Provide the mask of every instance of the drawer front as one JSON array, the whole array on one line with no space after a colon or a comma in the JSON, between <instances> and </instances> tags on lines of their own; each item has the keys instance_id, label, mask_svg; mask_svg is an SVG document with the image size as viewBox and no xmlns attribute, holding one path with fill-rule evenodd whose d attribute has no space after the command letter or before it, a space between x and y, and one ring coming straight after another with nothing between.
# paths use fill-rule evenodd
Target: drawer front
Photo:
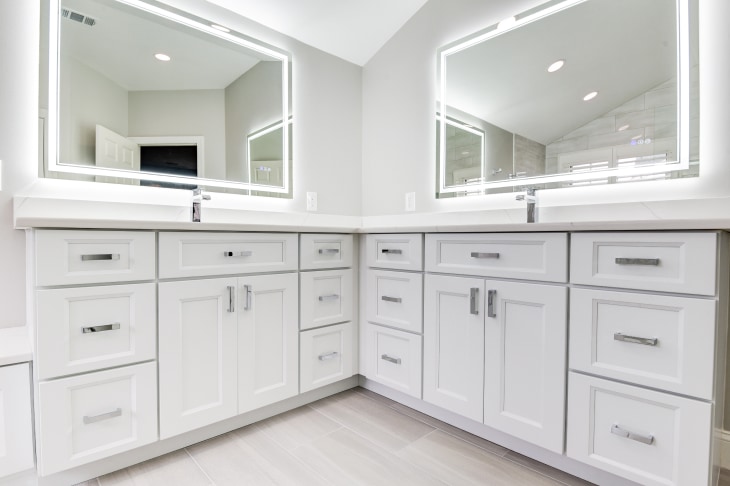
<instances>
[{"instance_id":1,"label":"drawer front","mask_svg":"<svg viewBox=\"0 0 730 486\"><path fill-rule=\"evenodd\" d=\"M589 233L571 235L571 282L580 284L705 295L715 295L716 283L716 268L717 234L713 233Z\"/></svg>"},{"instance_id":2,"label":"drawer front","mask_svg":"<svg viewBox=\"0 0 730 486\"><path fill-rule=\"evenodd\" d=\"M343 324L301 332L300 337L300 392L306 392L347 378L353 375L353 338L352 323L348 322Z\"/></svg>"},{"instance_id":3,"label":"drawer front","mask_svg":"<svg viewBox=\"0 0 730 486\"><path fill-rule=\"evenodd\" d=\"M172 278L181 277L286 271L296 271L298 266L298 234L204 233L162 232L159 236L160 260L160 278Z\"/></svg>"},{"instance_id":4,"label":"drawer front","mask_svg":"<svg viewBox=\"0 0 730 486\"><path fill-rule=\"evenodd\" d=\"M39 442L39 468L42 476L78 466L147 444L157 440L157 391L155 362L81 375L39 384L40 428L37 432Z\"/></svg>"},{"instance_id":5,"label":"drawer front","mask_svg":"<svg viewBox=\"0 0 730 486\"><path fill-rule=\"evenodd\" d=\"M155 279L155 234L151 232L60 230L37 230L35 234L35 255L36 286L68 285L146 280Z\"/></svg>"},{"instance_id":6,"label":"drawer front","mask_svg":"<svg viewBox=\"0 0 730 486\"><path fill-rule=\"evenodd\" d=\"M353 235L329 234L302 234L300 237L300 269L307 270L319 269L342 268L351 267L353 263Z\"/></svg>"},{"instance_id":7,"label":"drawer front","mask_svg":"<svg viewBox=\"0 0 730 486\"><path fill-rule=\"evenodd\" d=\"M688 298L583 289L573 289L571 293L570 346L570 368L709 400L713 399L713 379L716 301L710 299Z\"/></svg>"},{"instance_id":8,"label":"drawer front","mask_svg":"<svg viewBox=\"0 0 730 486\"><path fill-rule=\"evenodd\" d=\"M422 333L422 311L423 277L421 273L399 272L367 269L367 300L366 304L367 320L374 323L386 325L412 332Z\"/></svg>"},{"instance_id":9,"label":"drawer front","mask_svg":"<svg viewBox=\"0 0 730 486\"><path fill-rule=\"evenodd\" d=\"M405 270L421 271L423 267L423 235L419 234L369 234L366 238L366 255L367 265L371 267Z\"/></svg>"},{"instance_id":10,"label":"drawer front","mask_svg":"<svg viewBox=\"0 0 730 486\"><path fill-rule=\"evenodd\" d=\"M712 404L569 372L569 394L567 455L572 458L644 485L707 485L709 481Z\"/></svg>"},{"instance_id":11,"label":"drawer front","mask_svg":"<svg viewBox=\"0 0 730 486\"><path fill-rule=\"evenodd\" d=\"M300 329L308 329L352 320L353 310L353 270L347 270L335 270L300 273Z\"/></svg>"},{"instance_id":12,"label":"drawer front","mask_svg":"<svg viewBox=\"0 0 730 486\"><path fill-rule=\"evenodd\" d=\"M367 323L366 328L366 372L369 379L390 387L420 399L422 395L421 379L422 345L422 336Z\"/></svg>"},{"instance_id":13,"label":"drawer front","mask_svg":"<svg viewBox=\"0 0 730 486\"><path fill-rule=\"evenodd\" d=\"M433 272L495 277L526 279L544 281L563 282L567 281L567 235L563 233L528 233L523 234L427 234L426 239L426 271Z\"/></svg>"},{"instance_id":14,"label":"drawer front","mask_svg":"<svg viewBox=\"0 0 730 486\"><path fill-rule=\"evenodd\" d=\"M37 303L37 344L36 363L40 379L45 379L155 359L156 353L156 302L155 283L41 290L36 291Z\"/></svg>"}]
</instances>

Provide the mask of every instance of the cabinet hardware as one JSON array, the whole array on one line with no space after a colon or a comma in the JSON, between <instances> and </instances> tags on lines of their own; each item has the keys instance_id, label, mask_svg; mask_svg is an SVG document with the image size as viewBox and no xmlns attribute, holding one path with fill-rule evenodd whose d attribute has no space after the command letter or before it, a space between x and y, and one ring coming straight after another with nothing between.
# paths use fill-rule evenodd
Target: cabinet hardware
<instances>
[{"instance_id":1,"label":"cabinet hardware","mask_svg":"<svg viewBox=\"0 0 730 486\"><path fill-rule=\"evenodd\" d=\"M244 285L245 302L244 309L245 310L250 310L251 308L251 302L252 286L250 285Z\"/></svg>"},{"instance_id":2,"label":"cabinet hardware","mask_svg":"<svg viewBox=\"0 0 730 486\"><path fill-rule=\"evenodd\" d=\"M381 253L386 254L402 254L402 250L400 249L383 249L382 248Z\"/></svg>"},{"instance_id":3,"label":"cabinet hardware","mask_svg":"<svg viewBox=\"0 0 730 486\"><path fill-rule=\"evenodd\" d=\"M240 251L236 252L230 251L224 251L224 257L249 257L253 255L253 251Z\"/></svg>"},{"instance_id":4,"label":"cabinet hardware","mask_svg":"<svg viewBox=\"0 0 730 486\"><path fill-rule=\"evenodd\" d=\"M495 304L495 299L497 292L496 290L488 290L487 295L487 299L488 303L487 308L487 316L491 318L497 317L494 306Z\"/></svg>"},{"instance_id":5,"label":"cabinet hardware","mask_svg":"<svg viewBox=\"0 0 730 486\"><path fill-rule=\"evenodd\" d=\"M381 359L395 364L400 365L401 363L401 358L398 358L392 357L386 354L382 354L384 355L381 355Z\"/></svg>"},{"instance_id":6,"label":"cabinet hardware","mask_svg":"<svg viewBox=\"0 0 730 486\"><path fill-rule=\"evenodd\" d=\"M398 297L381 296L381 300L389 302L400 303L402 302L402 298Z\"/></svg>"},{"instance_id":7,"label":"cabinet hardware","mask_svg":"<svg viewBox=\"0 0 730 486\"><path fill-rule=\"evenodd\" d=\"M479 289L477 288L470 288L470 314L474 315L478 315L479 314L478 307L478 295Z\"/></svg>"},{"instance_id":8,"label":"cabinet hardware","mask_svg":"<svg viewBox=\"0 0 730 486\"><path fill-rule=\"evenodd\" d=\"M328 248L324 249L319 249L318 252L320 254L337 254L341 251L339 249L335 248Z\"/></svg>"},{"instance_id":9,"label":"cabinet hardware","mask_svg":"<svg viewBox=\"0 0 730 486\"><path fill-rule=\"evenodd\" d=\"M500 253L493 253L475 252L471 252L470 254L471 258L482 259L499 259L500 257Z\"/></svg>"},{"instance_id":10,"label":"cabinet hardware","mask_svg":"<svg viewBox=\"0 0 730 486\"><path fill-rule=\"evenodd\" d=\"M109 253L107 254L85 254L81 255L81 261L92 261L113 260L120 260L120 254L114 253Z\"/></svg>"},{"instance_id":11,"label":"cabinet hardware","mask_svg":"<svg viewBox=\"0 0 730 486\"><path fill-rule=\"evenodd\" d=\"M656 346L658 343L658 338L645 338L633 336L625 335L621 333L614 333L614 340L623 342L632 343L651 346Z\"/></svg>"},{"instance_id":12,"label":"cabinet hardware","mask_svg":"<svg viewBox=\"0 0 730 486\"><path fill-rule=\"evenodd\" d=\"M617 257L614 262L618 265L639 265L654 266L658 266L660 262L660 258L625 258Z\"/></svg>"},{"instance_id":13,"label":"cabinet hardware","mask_svg":"<svg viewBox=\"0 0 730 486\"><path fill-rule=\"evenodd\" d=\"M339 354L338 352L334 351L333 352L325 353L318 356L318 359L321 361L330 360L336 358Z\"/></svg>"},{"instance_id":14,"label":"cabinet hardware","mask_svg":"<svg viewBox=\"0 0 730 486\"><path fill-rule=\"evenodd\" d=\"M83 424L90 424L109 419L121 416L122 414L122 408L116 408L115 410L108 412L92 416L83 416Z\"/></svg>"},{"instance_id":15,"label":"cabinet hardware","mask_svg":"<svg viewBox=\"0 0 730 486\"><path fill-rule=\"evenodd\" d=\"M231 313L235 312L235 305L234 301L235 297L235 286L227 286L227 288L229 296L228 308L228 312Z\"/></svg>"},{"instance_id":16,"label":"cabinet hardware","mask_svg":"<svg viewBox=\"0 0 730 486\"><path fill-rule=\"evenodd\" d=\"M92 326L86 327L82 327L82 333L86 334L87 333L93 333L120 329L120 323L111 323L111 324Z\"/></svg>"},{"instance_id":17,"label":"cabinet hardware","mask_svg":"<svg viewBox=\"0 0 730 486\"><path fill-rule=\"evenodd\" d=\"M654 442L654 435L643 435L634 433L622 428L617 424L613 424L611 428L611 433L625 438L649 445L652 445Z\"/></svg>"},{"instance_id":18,"label":"cabinet hardware","mask_svg":"<svg viewBox=\"0 0 730 486\"><path fill-rule=\"evenodd\" d=\"M339 299L339 295L337 294L330 294L332 295L327 295L319 296L318 299L321 302L335 300Z\"/></svg>"}]
</instances>

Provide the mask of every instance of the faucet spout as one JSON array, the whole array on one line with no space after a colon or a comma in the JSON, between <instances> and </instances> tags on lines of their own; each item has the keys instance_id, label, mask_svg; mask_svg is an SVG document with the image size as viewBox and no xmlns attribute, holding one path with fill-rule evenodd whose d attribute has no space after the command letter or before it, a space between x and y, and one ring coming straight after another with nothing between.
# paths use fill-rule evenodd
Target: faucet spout
<instances>
[{"instance_id":1,"label":"faucet spout","mask_svg":"<svg viewBox=\"0 0 730 486\"><path fill-rule=\"evenodd\" d=\"M196 188L193 190L192 207L192 222L201 222L202 212L202 201L211 199L211 195L204 195L201 188Z\"/></svg>"},{"instance_id":2,"label":"faucet spout","mask_svg":"<svg viewBox=\"0 0 730 486\"><path fill-rule=\"evenodd\" d=\"M538 218L537 197L537 189L533 187L527 187L525 190L525 194L521 194L516 196L516 200L524 200L526 203L527 214L526 219L526 223L533 223L537 222Z\"/></svg>"}]
</instances>

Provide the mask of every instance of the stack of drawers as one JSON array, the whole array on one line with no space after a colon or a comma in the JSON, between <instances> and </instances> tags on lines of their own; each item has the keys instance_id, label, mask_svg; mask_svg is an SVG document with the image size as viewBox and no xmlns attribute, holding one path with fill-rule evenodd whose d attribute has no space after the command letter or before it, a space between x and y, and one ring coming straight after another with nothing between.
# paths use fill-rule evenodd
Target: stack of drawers
<instances>
[{"instance_id":1,"label":"stack of drawers","mask_svg":"<svg viewBox=\"0 0 730 486\"><path fill-rule=\"evenodd\" d=\"M353 257L353 235L323 234L300 234L300 393L306 392L341 380L352 376L354 363L353 325L352 320L354 304L353 286L354 280L352 267Z\"/></svg>"},{"instance_id":2,"label":"stack of drawers","mask_svg":"<svg viewBox=\"0 0 730 486\"><path fill-rule=\"evenodd\" d=\"M728 265L720 255L727 242L716 233L592 233L572 235L571 281L574 285L571 294L567 456L645 485L708 485L712 475L713 427L721 426L726 331L719 296L728 290L719 285L718 268Z\"/></svg>"},{"instance_id":3,"label":"stack of drawers","mask_svg":"<svg viewBox=\"0 0 730 486\"><path fill-rule=\"evenodd\" d=\"M422 395L422 342L423 322L422 318L423 300L423 234L373 234L366 237L366 262L368 267L366 288L365 361L365 375L371 380L420 399Z\"/></svg>"},{"instance_id":4,"label":"stack of drawers","mask_svg":"<svg viewBox=\"0 0 730 486\"><path fill-rule=\"evenodd\" d=\"M38 230L34 232L35 302L36 311L35 350L37 437L38 467L42 476L107 457L157 440L156 302L155 277L155 233L147 232Z\"/></svg>"}]
</instances>

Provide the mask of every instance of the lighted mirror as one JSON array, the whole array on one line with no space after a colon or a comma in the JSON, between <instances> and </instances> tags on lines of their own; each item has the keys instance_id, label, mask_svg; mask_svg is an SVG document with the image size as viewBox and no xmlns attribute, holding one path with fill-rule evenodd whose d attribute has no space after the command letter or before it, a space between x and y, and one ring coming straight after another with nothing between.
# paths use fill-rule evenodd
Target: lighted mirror
<instances>
[{"instance_id":1,"label":"lighted mirror","mask_svg":"<svg viewBox=\"0 0 730 486\"><path fill-rule=\"evenodd\" d=\"M698 175L699 141L697 42L691 42L692 23L696 21L696 4L687 0L552 0L439 50L440 91L436 109L437 133L437 197L452 197L514 190L514 186L552 188L682 177Z\"/></svg>"},{"instance_id":2,"label":"lighted mirror","mask_svg":"<svg viewBox=\"0 0 730 486\"><path fill-rule=\"evenodd\" d=\"M87 180L190 189L199 186L212 190L291 198L291 136L290 107L290 63L289 54L226 28L152 1L124 0L49 0L49 72L46 175L50 177L72 177Z\"/></svg>"}]
</instances>

